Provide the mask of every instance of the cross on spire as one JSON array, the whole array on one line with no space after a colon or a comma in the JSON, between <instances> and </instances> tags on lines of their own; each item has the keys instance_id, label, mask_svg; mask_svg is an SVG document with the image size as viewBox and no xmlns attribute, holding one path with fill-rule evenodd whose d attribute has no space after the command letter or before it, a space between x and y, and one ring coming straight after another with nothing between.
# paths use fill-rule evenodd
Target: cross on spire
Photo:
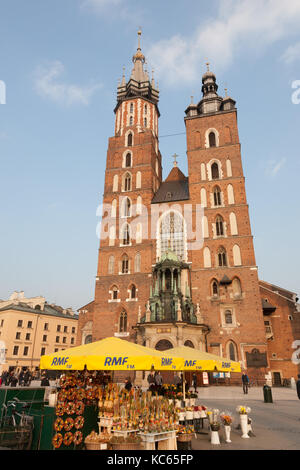
<instances>
[{"instance_id":1,"label":"cross on spire","mask_svg":"<svg viewBox=\"0 0 300 470\"><path fill-rule=\"evenodd\" d=\"M178 155L175 153L173 156L174 161L173 164L174 167L177 167L177 159Z\"/></svg>"}]
</instances>

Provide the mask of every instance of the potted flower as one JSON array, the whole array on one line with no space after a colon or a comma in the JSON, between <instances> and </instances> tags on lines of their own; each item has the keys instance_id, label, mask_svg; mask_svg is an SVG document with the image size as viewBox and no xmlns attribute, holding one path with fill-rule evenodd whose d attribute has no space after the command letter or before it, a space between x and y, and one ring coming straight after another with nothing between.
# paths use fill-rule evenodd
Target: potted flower
<instances>
[{"instance_id":1,"label":"potted flower","mask_svg":"<svg viewBox=\"0 0 300 470\"><path fill-rule=\"evenodd\" d=\"M248 426L248 413L252 412L251 411L251 408L246 406L238 406L236 410L239 414L240 418L240 423L242 431L242 438L249 438L248 431L249 431Z\"/></svg>"},{"instance_id":2,"label":"potted flower","mask_svg":"<svg viewBox=\"0 0 300 470\"><path fill-rule=\"evenodd\" d=\"M219 434L218 432L220 428L220 423L217 421L213 420L211 424L210 423L211 435L211 444L215 445L219 445L220 443Z\"/></svg>"},{"instance_id":3,"label":"potted flower","mask_svg":"<svg viewBox=\"0 0 300 470\"><path fill-rule=\"evenodd\" d=\"M225 441L228 443L232 442L231 441L230 439L231 425L233 421L233 419L230 413L226 412L222 412L220 416L223 424L224 425L225 435Z\"/></svg>"},{"instance_id":4,"label":"potted flower","mask_svg":"<svg viewBox=\"0 0 300 470\"><path fill-rule=\"evenodd\" d=\"M185 421L186 417L186 413L185 408L181 408L179 414L179 421Z\"/></svg>"},{"instance_id":5,"label":"potted flower","mask_svg":"<svg viewBox=\"0 0 300 470\"><path fill-rule=\"evenodd\" d=\"M194 406L194 419L200 419L201 415L201 407L197 406Z\"/></svg>"}]
</instances>

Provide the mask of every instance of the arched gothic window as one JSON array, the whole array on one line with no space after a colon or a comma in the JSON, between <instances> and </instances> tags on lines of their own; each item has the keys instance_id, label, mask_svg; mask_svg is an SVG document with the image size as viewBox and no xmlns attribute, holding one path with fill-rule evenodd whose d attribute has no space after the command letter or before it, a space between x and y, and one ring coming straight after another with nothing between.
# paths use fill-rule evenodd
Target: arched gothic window
<instances>
[{"instance_id":1,"label":"arched gothic window","mask_svg":"<svg viewBox=\"0 0 300 470\"><path fill-rule=\"evenodd\" d=\"M235 344L232 342L230 342L227 347L227 354L231 361L237 361L237 353Z\"/></svg>"},{"instance_id":2,"label":"arched gothic window","mask_svg":"<svg viewBox=\"0 0 300 470\"><path fill-rule=\"evenodd\" d=\"M132 102L130 105L130 113L133 113L134 107Z\"/></svg>"},{"instance_id":3,"label":"arched gothic window","mask_svg":"<svg viewBox=\"0 0 300 470\"><path fill-rule=\"evenodd\" d=\"M123 184L123 191L131 191L131 177L130 173L126 173L124 177Z\"/></svg>"},{"instance_id":4,"label":"arched gothic window","mask_svg":"<svg viewBox=\"0 0 300 470\"><path fill-rule=\"evenodd\" d=\"M209 135L209 147L216 147L216 137L214 132L210 132Z\"/></svg>"},{"instance_id":5,"label":"arched gothic window","mask_svg":"<svg viewBox=\"0 0 300 470\"><path fill-rule=\"evenodd\" d=\"M121 262L121 270L122 274L126 274L129 273L129 260L127 255L123 255Z\"/></svg>"},{"instance_id":6,"label":"arched gothic window","mask_svg":"<svg viewBox=\"0 0 300 470\"><path fill-rule=\"evenodd\" d=\"M130 229L129 224L125 223L122 229L122 245L129 245L131 240L130 233Z\"/></svg>"},{"instance_id":7,"label":"arched gothic window","mask_svg":"<svg viewBox=\"0 0 300 470\"><path fill-rule=\"evenodd\" d=\"M212 290L212 296L217 297L219 296L219 286L218 282L214 279L212 282L212 286L211 284Z\"/></svg>"},{"instance_id":8,"label":"arched gothic window","mask_svg":"<svg viewBox=\"0 0 300 470\"><path fill-rule=\"evenodd\" d=\"M240 281L238 277L234 278L232 282L232 286L234 297L240 297L242 294L241 282Z\"/></svg>"},{"instance_id":9,"label":"arched gothic window","mask_svg":"<svg viewBox=\"0 0 300 470\"><path fill-rule=\"evenodd\" d=\"M147 127L147 118L144 118L144 126Z\"/></svg>"},{"instance_id":10,"label":"arched gothic window","mask_svg":"<svg viewBox=\"0 0 300 470\"><path fill-rule=\"evenodd\" d=\"M120 333L125 332L127 332L127 314L125 310L123 310L120 315L119 322L119 331Z\"/></svg>"},{"instance_id":11,"label":"arched gothic window","mask_svg":"<svg viewBox=\"0 0 300 470\"><path fill-rule=\"evenodd\" d=\"M122 205L122 216L125 217L131 217L131 202L129 198L128 197L124 199Z\"/></svg>"},{"instance_id":12,"label":"arched gothic window","mask_svg":"<svg viewBox=\"0 0 300 470\"><path fill-rule=\"evenodd\" d=\"M135 272L140 272L141 268L141 257L140 253L137 253L135 256L135 268L134 266Z\"/></svg>"},{"instance_id":13,"label":"arched gothic window","mask_svg":"<svg viewBox=\"0 0 300 470\"><path fill-rule=\"evenodd\" d=\"M115 286L114 285L111 291L112 293L112 300L117 300L118 298L118 288Z\"/></svg>"},{"instance_id":14,"label":"arched gothic window","mask_svg":"<svg viewBox=\"0 0 300 470\"><path fill-rule=\"evenodd\" d=\"M109 258L108 269L108 274L114 274L114 256L110 256Z\"/></svg>"},{"instance_id":15,"label":"arched gothic window","mask_svg":"<svg viewBox=\"0 0 300 470\"><path fill-rule=\"evenodd\" d=\"M127 137L127 146L132 146L133 142L133 136L132 132L130 132Z\"/></svg>"},{"instance_id":16,"label":"arched gothic window","mask_svg":"<svg viewBox=\"0 0 300 470\"><path fill-rule=\"evenodd\" d=\"M230 310L226 310L224 315L225 319L225 323L228 324L232 324L233 322L232 312Z\"/></svg>"},{"instance_id":17,"label":"arched gothic window","mask_svg":"<svg viewBox=\"0 0 300 470\"><path fill-rule=\"evenodd\" d=\"M132 285L130 291L130 297L131 299L135 299L136 297L136 286L134 285Z\"/></svg>"},{"instance_id":18,"label":"arched gothic window","mask_svg":"<svg viewBox=\"0 0 300 470\"><path fill-rule=\"evenodd\" d=\"M127 153L125 159L125 167L127 168L131 167L132 163L131 154L129 153Z\"/></svg>"},{"instance_id":19,"label":"arched gothic window","mask_svg":"<svg viewBox=\"0 0 300 470\"><path fill-rule=\"evenodd\" d=\"M227 257L226 250L222 247L221 247L218 252L218 264L220 267L227 266Z\"/></svg>"},{"instance_id":20,"label":"arched gothic window","mask_svg":"<svg viewBox=\"0 0 300 470\"><path fill-rule=\"evenodd\" d=\"M214 206L221 206L222 202L221 201L221 191L219 187L217 185L214 189L213 194L214 202Z\"/></svg>"},{"instance_id":21,"label":"arched gothic window","mask_svg":"<svg viewBox=\"0 0 300 470\"><path fill-rule=\"evenodd\" d=\"M224 234L224 229L223 218L221 216L217 216L216 221L216 235L219 236L223 236Z\"/></svg>"},{"instance_id":22,"label":"arched gothic window","mask_svg":"<svg viewBox=\"0 0 300 470\"><path fill-rule=\"evenodd\" d=\"M177 212L172 212L167 213L160 218L159 225L158 254L159 258L160 257L169 250L173 251L180 259L187 261L186 248L186 235L185 231L184 220L181 214Z\"/></svg>"},{"instance_id":23,"label":"arched gothic window","mask_svg":"<svg viewBox=\"0 0 300 470\"><path fill-rule=\"evenodd\" d=\"M212 179L218 179L220 178L219 173L219 167L217 163L215 161L211 166L211 171Z\"/></svg>"},{"instance_id":24,"label":"arched gothic window","mask_svg":"<svg viewBox=\"0 0 300 470\"><path fill-rule=\"evenodd\" d=\"M133 125L133 116L130 116L129 123L130 126Z\"/></svg>"}]
</instances>

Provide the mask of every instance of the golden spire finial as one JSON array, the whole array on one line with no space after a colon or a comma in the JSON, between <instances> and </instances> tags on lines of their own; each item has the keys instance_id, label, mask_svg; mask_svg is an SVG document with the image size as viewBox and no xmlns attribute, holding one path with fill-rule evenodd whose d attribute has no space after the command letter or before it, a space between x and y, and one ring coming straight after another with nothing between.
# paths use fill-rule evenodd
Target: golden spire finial
<instances>
[{"instance_id":1,"label":"golden spire finial","mask_svg":"<svg viewBox=\"0 0 300 470\"><path fill-rule=\"evenodd\" d=\"M137 33L138 35L138 49L141 49L140 44L140 38L142 33L141 28L140 26L139 29Z\"/></svg>"},{"instance_id":2,"label":"golden spire finial","mask_svg":"<svg viewBox=\"0 0 300 470\"><path fill-rule=\"evenodd\" d=\"M210 65L209 61L207 60L206 64L207 68L207 71L211 71L209 69L209 65Z\"/></svg>"}]
</instances>

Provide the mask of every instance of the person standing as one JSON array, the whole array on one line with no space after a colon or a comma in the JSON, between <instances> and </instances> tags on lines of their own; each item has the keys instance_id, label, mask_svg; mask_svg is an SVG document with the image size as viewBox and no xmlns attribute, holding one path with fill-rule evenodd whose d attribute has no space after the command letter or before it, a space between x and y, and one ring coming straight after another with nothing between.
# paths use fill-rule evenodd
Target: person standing
<instances>
[{"instance_id":1,"label":"person standing","mask_svg":"<svg viewBox=\"0 0 300 470\"><path fill-rule=\"evenodd\" d=\"M153 394L155 391L155 378L154 373L155 372L151 371L147 378L147 379L149 386L149 392L150 390Z\"/></svg>"},{"instance_id":2,"label":"person standing","mask_svg":"<svg viewBox=\"0 0 300 470\"><path fill-rule=\"evenodd\" d=\"M160 373L160 371L158 371L155 377L155 382L157 391L160 396L162 393L162 389L163 379Z\"/></svg>"},{"instance_id":3,"label":"person standing","mask_svg":"<svg viewBox=\"0 0 300 470\"><path fill-rule=\"evenodd\" d=\"M192 387L194 387L196 393L197 391L197 377L196 373L193 373L192 380Z\"/></svg>"},{"instance_id":4,"label":"person standing","mask_svg":"<svg viewBox=\"0 0 300 470\"><path fill-rule=\"evenodd\" d=\"M249 378L245 371L244 371L242 375L242 379L243 389L244 394L248 394L249 380Z\"/></svg>"},{"instance_id":5,"label":"person standing","mask_svg":"<svg viewBox=\"0 0 300 470\"><path fill-rule=\"evenodd\" d=\"M298 379L296 383L296 388L298 397L300 400L300 374L298 374Z\"/></svg>"}]
</instances>

